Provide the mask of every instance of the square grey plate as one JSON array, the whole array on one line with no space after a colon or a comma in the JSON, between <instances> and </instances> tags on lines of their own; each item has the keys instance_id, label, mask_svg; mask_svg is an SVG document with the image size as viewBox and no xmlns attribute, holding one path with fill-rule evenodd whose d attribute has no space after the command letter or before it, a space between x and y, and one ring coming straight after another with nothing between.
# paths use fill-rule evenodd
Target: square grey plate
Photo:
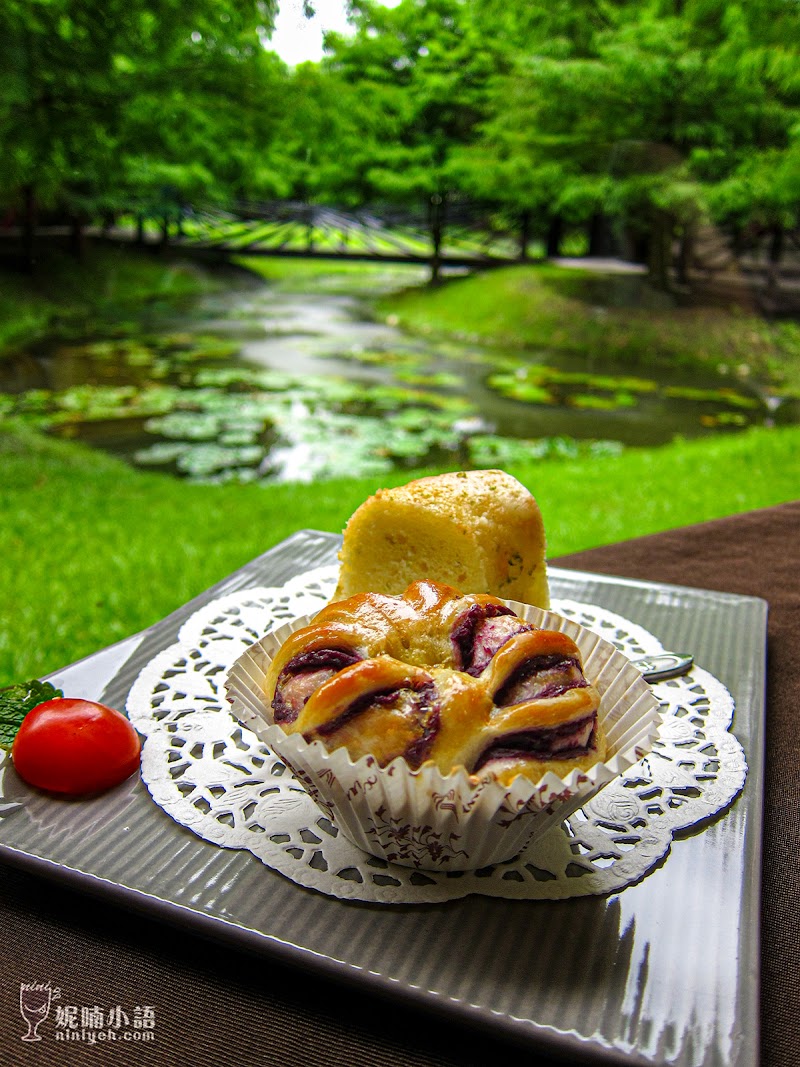
<instances>
[{"instance_id":1,"label":"square grey plate","mask_svg":"<svg viewBox=\"0 0 800 1067\"><path fill-rule=\"evenodd\" d=\"M734 731L745 751L750 772L743 792L725 814L676 841L664 862L639 884L614 895L555 902L525 902L473 896L435 906L381 906L339 901L296 886L246 852L221 849L198 838L163 814L136 777L104 796L82 801L57 801L30 791L7 764L3 769L0 803L0 859L203 935L410 1002L576 1062L747 1067L758 1062L759 935L766 624L767 606L763 600L674 586L658 585L550 568L552 595L604 606L653 632L666 648L687 650L730 690L736 703ZM62 670L51 678L68 693L122 707L140 668L174 640L183 621L209 600L253 585L279 585L309 569L334 562L341 538L304 530L258 558L152 628Z\"/></svg>"}]
</instances>

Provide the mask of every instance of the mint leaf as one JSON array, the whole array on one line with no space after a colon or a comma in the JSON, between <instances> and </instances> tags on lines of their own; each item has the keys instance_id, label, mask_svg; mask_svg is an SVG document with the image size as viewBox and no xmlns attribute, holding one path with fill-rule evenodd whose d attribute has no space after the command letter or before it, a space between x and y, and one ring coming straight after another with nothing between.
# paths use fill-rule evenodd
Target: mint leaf
<instances>
[{"instance_id":1,"label":"mint leaf","mask_svg":"<svg viewBox=\"0 0 800 1067\"><path fill-rule=\"evenodd\" d=\"M0 690L0 748L10 749L24 717L37 705L53 698L63 696L63 692L48 682L43 682L35 679L30 681L9 686Z\"/></svg>"}]
</instances>

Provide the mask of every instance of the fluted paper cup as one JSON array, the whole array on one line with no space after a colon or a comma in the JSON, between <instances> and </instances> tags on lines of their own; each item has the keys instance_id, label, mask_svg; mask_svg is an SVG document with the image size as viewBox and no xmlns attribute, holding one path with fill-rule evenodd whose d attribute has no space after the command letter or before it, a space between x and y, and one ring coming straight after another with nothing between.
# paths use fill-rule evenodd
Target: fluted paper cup
<instances>
[{"instance_id":1,"label":"fluted paper cup","mask_svg":"<svg viewBox=\"0 0 800 1067\"><path fill-rule=\"evenodd\" d=\"M382 768L371 755L353 761L344 747L328 751L320 741L306 742L300 734L288 734L275 722L265 696L264 683L271 660L290 634L314 621L310 615L287 622L250 647L230 669L225 685L234 716L279 755L317 804L349 840L364 851L394 863L429 870L471 870L512 859L535 839L572 814L608 783L650 753L658 730L659 704L640 672L610 643L580 625L557 614L512 601L504 601L520 617L538 627L566 632L581 650L585 675L601 695L598 717L607 738L606 758L585 771L575 770L563 779L550 772L535 782L519 775L510 786L471 776L463 768L446 775L428 763L414 771L401 756Z\"/></svg>"}]
</instances>

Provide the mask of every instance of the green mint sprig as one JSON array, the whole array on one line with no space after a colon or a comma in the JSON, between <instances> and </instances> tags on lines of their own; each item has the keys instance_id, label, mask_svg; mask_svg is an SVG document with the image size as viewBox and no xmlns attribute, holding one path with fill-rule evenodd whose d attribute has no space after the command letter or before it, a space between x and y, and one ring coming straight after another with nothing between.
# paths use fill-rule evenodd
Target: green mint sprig
<instances>
[{"instance_id":1,"label":"green mint sprig","mask_svg":"<svg viewBox=\"0 0 800 1067\"><path fill-rule=\"evenodd\" d=\"M36 679L23 683L19 683L0 689L0 748L10 750L23 719L37 705L51 699L63 696L63 692L48 682L43 682Z\"/></svg>"}]
</instances>

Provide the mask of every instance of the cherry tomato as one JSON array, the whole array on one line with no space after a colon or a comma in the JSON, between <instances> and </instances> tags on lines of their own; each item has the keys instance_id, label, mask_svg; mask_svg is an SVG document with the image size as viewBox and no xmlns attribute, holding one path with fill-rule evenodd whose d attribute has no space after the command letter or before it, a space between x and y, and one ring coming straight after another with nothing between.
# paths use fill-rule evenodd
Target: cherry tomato
<instances>
[{"instance_id":1,"label":"cherry tomato","mask_svg":"<svg viewBox=\"0 0 800 1067\"><path fill-rule=\"evenodd\" d=\"M96 792L110 788L128 778L139 766L141 744L135 729L121 713L104 705L81 699L55 698L38 705L25 716L13 743L12 758L17 772L29 784L48 791L74 795Z\"/></svg>"}]
</instances>

